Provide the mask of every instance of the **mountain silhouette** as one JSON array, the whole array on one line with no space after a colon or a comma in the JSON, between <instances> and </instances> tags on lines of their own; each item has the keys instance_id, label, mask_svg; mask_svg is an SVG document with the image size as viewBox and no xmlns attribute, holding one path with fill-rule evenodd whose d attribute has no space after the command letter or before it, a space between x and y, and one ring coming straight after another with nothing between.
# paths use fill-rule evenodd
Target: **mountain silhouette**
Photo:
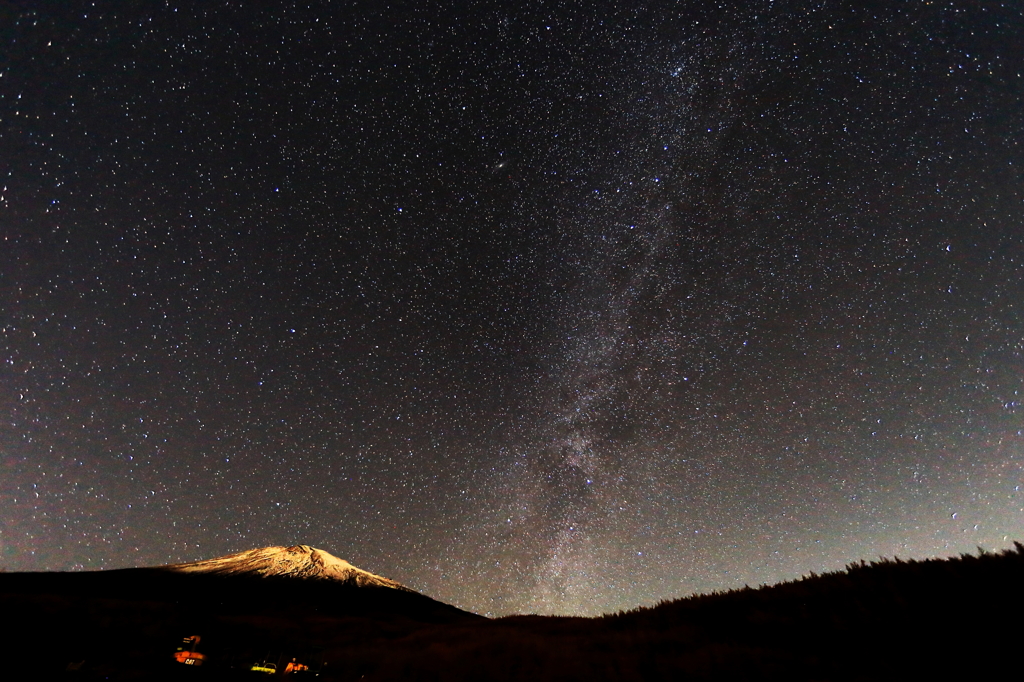
<instances>
[{"instance_id":1,"label":"mountain silhouette","mask_svg":"<svg viewBox=\"0 0 1024 682\"><path fill-rule=\"evenodd\" d=\"M8 626L6 679L116 680L252 679L254 664L283 671L290 661L306 664L324 680L453 680L596 682L600 680L878 680L1018 677L1012 652L1024 634L1018 615L1024 607L1024 544L1009 551L918 561L885 560L850 564L846 570L775 585L691 597L598 618L523 616L489 619L446 605L310 546L268 547L197 562L159 567L73 573L0 573L0 612ZM174 660L175 647L201 636L202 669L192 670Z\"/></svg>"},{"instance_id":2,"label":"mountain silhouette","mask_svg":"<svg viewBox=\"0 0 1024 682\"><path fill-rule=\"evenodd\" d=\"M153 567L74 572L1 574L0 585L2 591L124 601L168 604L216 613L228 612L253 616L279 617L284 614L313 613L331 617L353 617L377 619L403 619L426 623L444 623L481 617L435 600L395 581L358 568L326 551L306 545L258 548L211 559Z\"/></svg>"}]
</instances>

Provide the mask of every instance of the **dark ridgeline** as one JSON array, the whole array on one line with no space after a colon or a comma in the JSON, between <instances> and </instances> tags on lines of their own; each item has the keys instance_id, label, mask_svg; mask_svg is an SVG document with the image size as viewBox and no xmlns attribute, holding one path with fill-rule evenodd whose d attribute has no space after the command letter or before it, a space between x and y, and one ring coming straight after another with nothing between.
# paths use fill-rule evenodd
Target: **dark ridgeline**
<instances>
[{"instance_id":1,"label":"dark ridgeline","mask_svg":"<svg viewBox=\"0 0 1024 682\"><path fill-rule=\"evenodd\" d=\"M316 581L170 573L150 568L74 574L0 574L0 605L9 637L3 679L274 679L271 675L249 672L254 661L326 661L318 680L721 680L744 679L828 680L947 679L956 675L991 679L1018 669L1015 657L1024 633L1024 545L1015 550L942 560L860 562L843 571L768 587L692 597L602 618L519 616L488 620L409 591ZM189 635L201 635L207 660L201 668L188 668L170 659L176 644ZM64 672L71 661L85 661L79 671Z\"/></svg>"}]
</instances>

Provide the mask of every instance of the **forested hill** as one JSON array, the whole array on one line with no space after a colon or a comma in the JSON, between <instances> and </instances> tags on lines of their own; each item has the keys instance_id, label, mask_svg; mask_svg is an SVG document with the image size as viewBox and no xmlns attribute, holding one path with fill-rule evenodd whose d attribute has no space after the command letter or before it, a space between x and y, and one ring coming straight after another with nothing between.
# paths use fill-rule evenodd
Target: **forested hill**
<instances>
[{"instance_id":1,"label":"forested hill","mask_svg":"<svg viewBox=\"0 0 1024 682\"><path fill-rule=\"evenodd\" d=\"M685 598L597 619L585 619L520 616L494 621L495 628L510 628L487 645L478 638L458 659L501 657L501 651L515 651L521 663L511 672L500 672L492 679L717 680L749 679L824 680L945 679L955 674L990 679L1016 668L1015 654L1024 638L1024 546L1015 542L1015 550L918 561L891 559L851 564L845 571L811 576L788 583ZM422 662L410 668L427 667Z\"/></svg>"}]
</instances>

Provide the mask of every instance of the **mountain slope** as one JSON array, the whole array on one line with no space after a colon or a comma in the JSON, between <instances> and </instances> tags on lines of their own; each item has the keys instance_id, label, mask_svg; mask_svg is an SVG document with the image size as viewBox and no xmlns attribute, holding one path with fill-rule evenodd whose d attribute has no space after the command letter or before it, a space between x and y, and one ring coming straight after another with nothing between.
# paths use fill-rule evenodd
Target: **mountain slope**
<instances>
[{"instance_id":1,"label":"mountain slope","mask_svg":"<svg viewBox=\"0 0 1024 682\"><path fill-rule=\"evenodd\" d=\"M275 546L254 549L211 559L163 566L158 568L179 573L231 576L290 578L334 581L359 587L381 587L414 592L400 583L355 567L345 560L340 559L325 551L306 545L297 545L289 547Z\"/></svg>"},{"instance_id":2,"label":"mountain slope","mask_svg":"<svg viewBox=\"0 0 1024 682\"><path fill-rule=\"evenodd\" d=\"M87 600L105 599L128 603L146 602L173 605L174 609L199 610L213 614L280 617L286 614L317 614L327 617L368 618L377 621L398 619L423 623L448 623L481 617L433 599L395 581L358 568L328 552L307 545L265 547L200 561L153 567L58 573L0 574L0 594L48 595Z\"/></svg>"}]
</instances>

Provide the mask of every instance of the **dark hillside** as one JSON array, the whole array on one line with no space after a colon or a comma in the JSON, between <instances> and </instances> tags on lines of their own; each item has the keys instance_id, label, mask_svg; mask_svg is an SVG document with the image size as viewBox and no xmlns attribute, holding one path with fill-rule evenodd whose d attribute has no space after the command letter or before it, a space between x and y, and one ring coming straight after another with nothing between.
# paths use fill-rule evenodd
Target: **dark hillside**
<instances>
[{"instance_id":1,"label":"dark hillside","mask_svg":"<svg viewBox=\"0 0 1024 682\"><path fill-rule=\"evenodd\" d=\"M610 626L632 632L667 633L692 629L704 645L767 656L801 671L812 679L942 678L954 670L968 676L1009 666L1024 632L1024 546L1016 543L1016 551L920 561L883 560L849 565L847 570L768 587L684 599L606 619Z\"/></svg>"},{"instance_id":2,"label":"dark hillside","mask_svg":"<svg viewBox=\"0 0 1024 682\"><path fill-rule=\"evenodd\" d=\"M422 632L402 643L403 656L391 655L371 679L605 680L732 679L828 680L947 679L953 675L989 679L1016 670L1015 652L1024 636L1024 546L1014 551L941 560L913 561L888 560L850 565L844 572L809 577L786 584L688 598L598 619L521 616L499 619L471 633Z\"/></svg>"},{"instance_id":3,"label":"dark hillside","mask_svg":"<svg viewBox=\"0 0 1024 682\"><path fill-rule=\"evenodd\" d=\"M997 678L1016 669L1015 653L1024 634L1024 545L1013 551L928 561L887 560L851 565L845 572L815 576L775 586L693 597L596 619L528 616L486 620L412 593L331 585L336 592L314 590L316 585L189 576L168 577L148 570L87 574L0 574L0 604L7 629L18 633L9 642L19 654L8 667L14 679L274 679L248 670L256 660L327 662L318 679L415 680L841 680ZM202 634L208 660L202 668L187 669L169 659L182 635ZM78 673L61 672L72 661L87 661Z\"/></svg>"},{"instance_id":4,"label":"dark hillside","mask_svg":"<svg viewBox=\"0 0 1024 682\"><path fill-rule=\"evenodd\" d=\"M181 574L158 569L141 568L118 570L72 573L26 573L0 574L0 592L5 594L40 595L99 598L129 602L138 601L171 604L180 609L255 615L290 613L317 614L334 617L353 617L393 615L425 623L443 623L482 618L413 591L373 587L360 587L352 584L271 577L224 576L205 574Z\"/></svg>"},{"instance_id":5,"label":"dark hillside","mask_svg":"<svg viewBox=\"0 0 1024 682\"><path fill-rule=\"evenodd\" d=\"M86 661L81 670L72 673L75 679L177 679L180 675L228 677L262 660L321 659L324 647L339 640L348 642L387 641L425 627L486 619L410 591L283 578L178 574L154 568L75 573L0 573L0 618L10 635L7 641L21 655L8 662L8 671L18 671L28 679L65 679L67 664ZM200 651L208 656L203 670L185 669L170 658L183 636L201 635Z\"/></svg>"}]
</instances>

